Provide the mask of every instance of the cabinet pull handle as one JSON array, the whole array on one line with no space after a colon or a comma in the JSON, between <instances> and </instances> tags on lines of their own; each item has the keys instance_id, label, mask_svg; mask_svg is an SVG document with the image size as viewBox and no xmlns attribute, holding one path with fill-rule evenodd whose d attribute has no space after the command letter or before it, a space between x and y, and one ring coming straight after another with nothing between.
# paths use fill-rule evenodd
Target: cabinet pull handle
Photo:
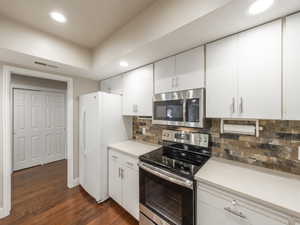
<instances>
[{"instance_id":1,"label":"cabinet pull handle","mask_svg":"<svg viewBox=\"0 0 300 225\"><path fill-rule=\"evenodd\" d=\"M121 179L125 178L124 177L124 170L121 168L120 167L121 173Z\"/></svg>"},{"instance_id":2,"label":"cabinet pull handle","mask_svg":"<svg viewBox=\"0 0 300 225\"><path fill-rule=\"evenodd\" d=\"M243 219L247 219L247 217L241 212L236 211L232 209L229 207L225 207L224 210L230 213Z\"/></svg>"},{"instance_id":3,"label":"cabinet pull handle","mask_svg":"<svg viewBox=\"0 0 300 225\"><path fill-rule=\"evenodd\" d=\"M231 112L232 114L235 113L235 99L233 96L232 101L231 108Z\"/></svg>"},{"instance_id":4,"label":"cabinet pull handle","mask_svg":"<svg viewBox=\"0 0 300 225\"><path fill-rule=\"evenodd\" d=\"M118 176L120 179L121 175L121 169L119 167L118 172Z\"/></svg>"},{"instance_id":5,"label":"cabinet pull handle","mask_svg":"<svg viewBox=\"0 0 300 225\"><path fill-rule=\"evenodd\" d=\"M136 113L138 112L138 106L139 105L135 104L133 106L133 112Z\"/></svg>"},{"instance_id":6,"label":"cabinet pull handle","mask_svg":"<svg viewBox=\"0 0 300 225\"><path fill-rule=\"evenodd\" d=\"M241 96L240 101L240 113L243 113L243 98Z\"/></svg>"},{"instance_id":7,"label":"cabinet pull handle","mask_svg":"<svg viewBox=\"0 0 300 225\"><path fill-rule=\"evenodd\" d=\"M112 158L114 159L118 159L118 157L113 155Z\"/></svg>"}]
</instances>

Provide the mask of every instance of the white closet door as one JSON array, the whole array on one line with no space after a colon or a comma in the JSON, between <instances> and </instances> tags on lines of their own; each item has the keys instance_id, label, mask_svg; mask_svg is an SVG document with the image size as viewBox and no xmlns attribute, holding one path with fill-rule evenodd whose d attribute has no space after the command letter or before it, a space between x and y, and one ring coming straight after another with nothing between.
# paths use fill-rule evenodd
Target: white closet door
<instances>
[{"instance_id":1,"label":"white closet door","mask_svg":"<svg viewBox=\"0 0 300 225\"><path fill-rule=\"evenodd\" d=\"M26 168L63 159L65 158L65 154L66 144L65 140L66 135L65 130L65 95L62 93L49 93L37 91L21 90L14 89L14 96L13 104L14 142L13 167L14 171Z\"/></svg>"},{"instance_id":2,"label":"white closet door","mask_svg":"<svg viewBox=\"0 0 300 225\"><path fill-rule=\"evenodd\" d=\"M45 138L45 150L44 163L48 163L64 159L65 157L65 151L66 147L65 138L66 135L65 130L65 95L61 93L45 93L46 105L46 109L45 113L46 115Z\"/></svg>"},{"instance_id":3,"label":"white closet door","mask_svg":"<svg viewBox=\"0 0 300 225\"><path fill-rule=\"evenodd\" d=\"M18 170L42 164L42 157L44 149L43 138L44 116L44 107L45 97L42 93L33 91L14 90L14 109L13 113L14 127L14 145L13 166L14 170Z\"/></svg>"}]
</instances>

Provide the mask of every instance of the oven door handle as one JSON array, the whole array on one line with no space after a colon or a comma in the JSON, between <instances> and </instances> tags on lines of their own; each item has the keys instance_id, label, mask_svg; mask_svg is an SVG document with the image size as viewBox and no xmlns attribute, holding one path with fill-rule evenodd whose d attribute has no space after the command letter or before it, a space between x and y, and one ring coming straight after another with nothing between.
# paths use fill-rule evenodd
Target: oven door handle
<instances>
[{"instance_id":1,"label":"oven door handle","mask_svg":"<svg viewBox=\"0 0 300 225\"><path fill-rule=\"evenodd\" d=\"M192 189L194 188L193 181L180 177L164 170L158 168L146 163L142 162L140 162L139 165L140 168L145 170L146 171L163 179L168 181L179 185L187 188Z\"/></svg>"}]
</instances>

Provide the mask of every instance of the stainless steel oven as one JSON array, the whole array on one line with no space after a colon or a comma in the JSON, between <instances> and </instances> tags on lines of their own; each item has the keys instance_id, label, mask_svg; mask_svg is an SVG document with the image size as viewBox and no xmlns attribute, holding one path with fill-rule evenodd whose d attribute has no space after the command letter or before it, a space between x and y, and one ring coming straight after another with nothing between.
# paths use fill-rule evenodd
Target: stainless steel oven
<instances>
[{"instance_id":1,"label":"stainless steel oven","mask_svg":"<svg viewBox=\"0 0 300 225\"><path fill-rule=\"evenodd\" d=\"M205 113L204 108L205 104L204 103L205 99L204 94L204 88L200 88L202 89L197 89L182 91L166 93L158 94L154 96L153 103L153 124L170 125L176 126L195 127L203 127Z\"/></svg>"},{"instance_id":2,"label":"stainless steel oven","mask_svg":"<svg viewBox=\"0 0 300 225\"><path fill-rule=\"evenodd\" d=\"M139 164L140 170L140 225L195 225L194 216L195 211L194 206L195 194L193 181L179 176L143 162Z\"/></svg>"}]
</instances>

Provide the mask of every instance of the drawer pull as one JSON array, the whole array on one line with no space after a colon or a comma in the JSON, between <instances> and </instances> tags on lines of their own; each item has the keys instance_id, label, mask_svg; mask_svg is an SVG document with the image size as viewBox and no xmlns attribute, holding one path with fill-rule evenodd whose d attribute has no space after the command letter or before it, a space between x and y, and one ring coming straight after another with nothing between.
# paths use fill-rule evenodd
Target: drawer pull
<instances>
[{"instance_id":1,"label":"drawer pull","mask_svg":"<svg viewBox=\"0 0 300 225\"><path fill-rule=\"evenodd\" d=\"M134 165L134 164L130 162L126 162L127 165L133 167Z\"/></svg>"},{"instance_id":2,"label":"drawer pull","mask_svg":"<svg viewBox=\"0 0 300 225\"><path fill-rule=\"evenodd\" d=\"M114 159L118 159L118 157L113 155L112 158Z\"/></svg>"},{"instance_id":3,"label":"drawer pull","mask_svg":"<svg viewBox=\"0 0 300 225\"><path fill-rule=\"evenodd\" d=\"M230 213L243 219L247 219L247 217L241 212L239 212L230 208L231 207L225 207L224 210Z\"/></svg>"}]
</instances>

